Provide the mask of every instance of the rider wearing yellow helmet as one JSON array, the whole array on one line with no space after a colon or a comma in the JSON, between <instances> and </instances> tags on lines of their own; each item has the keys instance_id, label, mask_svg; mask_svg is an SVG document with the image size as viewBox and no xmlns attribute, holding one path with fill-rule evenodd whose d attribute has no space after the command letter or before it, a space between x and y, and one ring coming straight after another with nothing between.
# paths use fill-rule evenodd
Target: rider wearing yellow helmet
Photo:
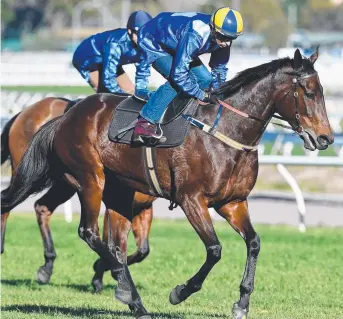
<instances>
[{"instance_id":1,"label":"rider wearing yellow helmet","mask_svg":"<svg viewBox=\"0 0 343 319\"><path fill-rule=\"evenodd\" d=\"M194 97L206 103L213 103L217 100L211 95L211 91L205 89L219 87L226 79L228 62L230 58L230 47L233 40L243 33L243 21L239 12L225 6L215 11L212 15L194 12L163 12L145 24L138 32L138 46L142 52L142 57L147 68L145 73L142 69L144 77L149 77L148 67L153 64L154 68L169 80L152 94L148 102L142 109L134 130L132 140L134 144L144 144L148 140L161 138L161 134L157 134L157 125L168 105L180 91L190 96ZM211 53L209 64L211 71L211 74L198 57L205 53Z\"/></svg>"},{"instance_id":2,"label":"rider wearing yellow helmet","mask_svg":"<svg viewBox=\"0 0 343 319\"><path fill-rule=\"evenodd\" d=\"M231 41L235 39L243 33L243 20L241 15L239 12L228 7L224 7L217 10L212 14L210 24L214 33L214 37L221 42L226 42Z\"/></svg>"}]
</instances>

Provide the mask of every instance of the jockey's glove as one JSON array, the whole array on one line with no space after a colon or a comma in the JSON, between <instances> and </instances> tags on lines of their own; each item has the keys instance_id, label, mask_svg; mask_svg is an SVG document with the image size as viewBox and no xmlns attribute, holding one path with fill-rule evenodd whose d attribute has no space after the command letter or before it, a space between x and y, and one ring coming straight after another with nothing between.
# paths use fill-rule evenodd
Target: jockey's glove
<instances>
[{"instance_id":1,"label":"jockey's glove","mask_svg":"<svg viewBox=\"0 0 343 319\"><path fill-rule=\"evenodd\" d=\"M218 103L217 100L217 96L210 91L205 91L205 97L201 100L205 103L213 104L217 104Z\"/></svg>"}]
</instances>

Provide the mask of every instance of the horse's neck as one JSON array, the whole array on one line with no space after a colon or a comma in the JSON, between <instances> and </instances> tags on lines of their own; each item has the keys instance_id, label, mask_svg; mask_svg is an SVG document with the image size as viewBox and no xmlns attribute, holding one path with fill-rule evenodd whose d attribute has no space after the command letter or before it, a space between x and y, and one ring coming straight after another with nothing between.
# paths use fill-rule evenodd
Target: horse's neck
<instances>
[{"instance_id":1,"label":"horse's neck","mask_svg":"<svg viewBox=\"0 0 343 319\"><path fill-rule=\"evenodd\" d=\"M226 99L226 101L235 108L248 114L267 121L271 118L272 114L271 100L273 93L271 76L267 77L245 87L244 87L232 96ZM223 118L220 129L222 133L244 144L252 145L256 143L261 137L265 128L265 124L256 120L243 117L229 110L225 110L223 113Z\"/></svg>"}]
</instances>

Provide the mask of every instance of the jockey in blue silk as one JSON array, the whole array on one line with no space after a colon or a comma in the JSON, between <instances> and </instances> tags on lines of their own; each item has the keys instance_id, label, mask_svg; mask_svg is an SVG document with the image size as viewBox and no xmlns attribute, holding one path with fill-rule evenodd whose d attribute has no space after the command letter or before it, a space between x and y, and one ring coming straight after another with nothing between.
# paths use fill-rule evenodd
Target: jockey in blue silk
<instances>
[{"instance_id":1,"label":"jockey in blue silk","mask_svg":"<svg viewBox=\"0 0 343 319\"><path fill-rule=\"evenodd\" d=\"M137 46L137 32L145 23L153 18L145 11L136 11L131 14L128 21L126 30L123 28L107 31L93 35L83 40L74 53L72 62L74 66L85 80L98 92L122 93L126 92L132 94L136 92L137 95L147 99L150 92L147 88L148 79L145 75L146 72L150 72L145 64L143 65L141 61L140 51ZM134 86L122 67L123 65L135 63L136 67L136 71L135 86Z\"/></svg>"},{"instance_id":2,"label":"jockey in blue silk","mask_svg":"<svg viewBox=\"0 0 343 319\"><path fill-rule=\"evenodd\" d=\"M144 66L141 70L145 78L150 75L150 64L168 80L168 81L152 94L149 100L141 111L133 133L132 142L137 145L145 144L148 140L162 138L161 134L157 134L157 124L161 119L168 105L175 97L177 93L182 92L190 97L194 97L206 103L214 103L215 99L211 93L211 89L217 88L226 80L227 70L227 64L230 58L230 49L232 41L243 33L243 21L239 12L229 8L225 7L217 10L211 15L194 12L180 13L172 13L166 12L160 14L145 24L138 32L138 47L143 51L142 58ZM209 65L211 69L211 74L198 57L205 53L211 53Z\"/></svg>"}]
</instances>

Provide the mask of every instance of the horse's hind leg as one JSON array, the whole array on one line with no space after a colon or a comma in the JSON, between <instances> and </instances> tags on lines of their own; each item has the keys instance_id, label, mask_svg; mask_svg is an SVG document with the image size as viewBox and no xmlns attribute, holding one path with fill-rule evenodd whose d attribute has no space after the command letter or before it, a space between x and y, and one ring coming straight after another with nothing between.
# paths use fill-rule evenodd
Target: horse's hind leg
<instances>
[{"instance_id":1,"label":"horse's hind leg","mask_svg":"<svg viewBox=\"0 0 343 319\"><path fill-rule=\"evenodd\" d=\"M149 246L149 241L148 239L152 221L153 214L152 205L153 197L148 202L145 197L144 200L141 204L139 197L136 192L135 199L133 205L133 217L132 228L133 232L137 245L137 251L133 254L127 257L127 264L130 265L143 261L149 254L150 251ZM110 269L108 263L100 258L94 262L93 268L95 272L91 283L94 289L95 294L99 292L103 289L103 278L104 272ZM108 210L106 209L104 220L103 241L107 243L108 237L107 231L108 229Z\"/></svg>"},{"instance_id":2,"label":"horse's hind leg","mask_svg":"<svg viewBox=\"0 0 343 319\"><path fill-rule=\"evenodd\" d=\"M192 196L186 195L180 205L184 211L189 221L205 245L207 253L206 261L205 262L197 273L189 280L184 284L175 287L170 294L170 300L171 304L175 305L187 299L192 294L200 290L205 279L213 267L221 258L221 246L214 229L213 225L207 206L202 198L196 195Z\"/></svg>"},{"instance_id":3,"label":"horse's hind leg","mask_svg":"<svg viewBox=\"0 0 343 319\"><path fill-rule=\"evenodd\" d=\"M94 293L99 293L103 288L103 278L104 272L110 270L110 265L107 260L100 258L99 258L94 262L93 267L93 269L95 273L92 279L91 284L94 290ZM104 217L103 237L103 241L106 245L108 242L108 227L109 213L108 209L106 209Z\"/></svg>"},{"instance_id":4,"label":"horse's hind leg","mask_svg":"<svg viewBox=\"0 0 343 319\"><path fill-rule=\"evenodd\" d=\"M4 253L5 236L6 230L7 220L9 216L10 212L14 207L3 209L3 207L1 207L1 254ZM3 190L2 189L1 194L3 194L9 189L7 188ZM12 169L12 177L13 175L13 167Z\"/></svg>"},{"instance_id":5,"label":"horse's hind leg","mask_svg":"<svg viewBox=\"0 0 343 319\"><path fill-rule=\"evenodd\" d=\"M153 214L152 203L147 207L143 208L138 204L134 203L134 216L132 224L132 228L134 236L136 241L137 246L137 250L133 255L128 256L127 261L128 265L132 265L132 264L141 262L148 256L150 251L149 246L149 234L151 226Z\"/></svg>"},{"instance_id":6,"label":"horse's hind leg","mask_svg":"<svg viewBox=\"0 0 343 319\"><path fill-rule=\"evenodd\" d=\"M130 309L134 312L136 318L147 319L151 318L147 311L144 307L137 290L131 278L127 263L127 245L128 235L131 228L132 214L132 208L134 196L134 191L124 187L115 183L110 184L107 179L103 196L103 200L107 208L108 212L107 232L108 236L108 246L110 251L122 265L122 269L112 269L112 275L118 282L118 286L115 292L115 296L124 303L129 305ZM127 278L126 285L123 285L123 277Z\"/></svg>"},{"instance_id":7,"label":"horse's hind leg","mask_svg":"<svg viewBox=\"0 0 343 319\"><path fill-rule=\"evenodd\" d=\"M98 219L100 210L101 200L103 199L108 209L110 209L106 194L103 195L105 180L103 169L100 165L96 168L94 168L94 160L87 169L93 168L91 173L85 173L85 169L75 176L81 187L81 189L78 193L81 205L81 217L79 229L79 236L86 241L90 248L96 252L100 257L108 261L115 276L118 280L118 284L115 295L123 303L132 305L136 311L137 318L146 319L152 318L147 313L143 306L140 298L131 277L126 261L126 251L121 251L121 245L127 242L127 233L130 228L130 223L121 225L119 234L113 234L114 238L109 236L109 245L105 245L102 241L99 234ZM126 208L127 215L132 214L132 204L134 192L129 193L123 193L117 202L120 202L120 212ZM128 226L128 231L122 231L122 227L126 228ZM114 195L116 190L113 189L114 194ZM131 209L128 208L130 204Z\"/></svg>"},{"instance_id":8,"label":"horse's hind leg","mask_svg":"<svg viewBox=\"0 0 343 319\"><path fill-rule=\"evenodd\" d=\"M49 283L53 270L53 264L56 257L56 254L53 241L49 223L50 223L50 219L55 209L61 204L65 202L71 198L76 192L74 188L64 181L59 181L51 187L47 193L38 200L36 201L34 206L38 223L43 241L44 251L45 264L38 269L37 274L37 281L42 284L46 284Z\"/></svg>"},{"instance_id":9,"label":"horse's hind leg","mask_svg":"<svg viewBox=\"0 0 343 319\"><path fill-rule=\"evenodd\" d=\"M5 236L7 220L10 212L9 211L3 212L1 210L1 255L4 251L4 248Z\"/></svg>"},{"instance_id":10,"label":"horse's hind leg","mask_svg":"<svg viewBox=\"0 0 343 319\"><path fill-rule=\"evenodd\" d=\"M245 269L242 281L240 285L240 300L234 304L232 311L235 319L247 319L247 315L249 310L249 306L250 296L253 291L257 259L260 249L260 239L251 224L248 212L248 208L247 201L242 201L244 202L229 203L217 209L217 212L228 221L233 228L239 233L246 243L247 251L247 257Z\"/></svg>"}]
</instances>

